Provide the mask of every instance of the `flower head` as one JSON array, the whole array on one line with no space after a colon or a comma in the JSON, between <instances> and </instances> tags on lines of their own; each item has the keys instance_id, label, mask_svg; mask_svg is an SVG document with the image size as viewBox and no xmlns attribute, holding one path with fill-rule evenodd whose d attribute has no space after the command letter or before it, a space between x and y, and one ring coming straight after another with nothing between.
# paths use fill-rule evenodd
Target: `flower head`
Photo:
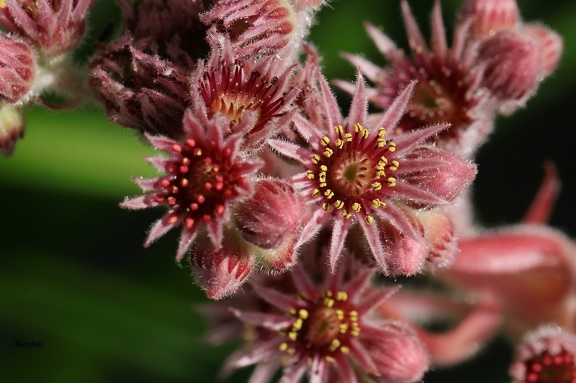
<instances>
[{"instance_id":1,"label":"flower head","mask_svg":"<svg viewBox=\"0 0 576 383\"><path fill-rule=\"evenodd\" d=\"M19 38L6 34L0 34L0 79L0 103L7 103L12 104L25 102L31 95L37 69L35 55L32 48L26 42Z\"/></svg>"},{"instance_id":2,"label":"flower head","mask_svg":"<svg viewBox=\"0 0 576 383\"><path fill-rule=\"evenodd\" d=\"M298 382L307 373L311 382L325 382L332 381L359 382L367 379L382 382L410 382L421 377L428 367L427 352L409 327L398 322L389 321L374 314L373 310L393 293L397 288L370 288L369 285L373 272L362 269L353 273L343 261L335 274L329 275L317 283L298 264L290 274L290 281L264 285L253 284L255 297L263 302L259 311L233 309L234 314L246 324L254 328L254 337L245 349L239 351L228 361L227 368L231 369L254 364L258 366L254 373L263 382L269 381L278 367L283 366L282 381Z\"/></svg>"},{"instance_id":3,"label":"flower head","mask_svg":"<svg viewBox=\"0 0 576 383\"><path fill-rule=\"evenodd\" d=\"M368 129L366 93L363 78L359 75L348 118L343 118L325 79L320 78L320 112L310 120L296 116L294 120L296 128L310 146L303 147L280 140L271 140L270 145L284 155L299 161L305 167L305 172L294 176L295 185L316 209L311 219L304 225L299 243L307 242L326 222L333 221L330 264L334 269L345 240L346 235L352 223L358 223L362 227L375 258L383 272L387 272L386 259L374 220L378 218L393 225L404 234L420 240L421 236L401 209L400 204L405 204L428 208L450 203L475 176L475 166L455 156L438 154L435 150L423 148L421 143L448 126L443 124L408 132L396 129L396 125L404 113L416 85L412 82L403 90L385 113ZM450 179L454 181L449 194L444 185L440 186L434 179L443 180Z\"/></svg>"},{"instance_id":4,"label":"flower head","mask_svg":"<svg viewBox=\"0 0 576 383\"><path fill-rule=\"evenodd\" d=\"M283 68L284 63L276 57L270 57L259 60L245 60L237 58L233 54L230 41L225 40L222 50L215 49L206 64L200 63L192 76L192 99L195 107L196 115L210 117L218 113L228 118L231 127L226 134L242 131L245 136L244 145L252 149L258 149L262 144L263 140L273 132L287 125L295 109L293 102L299 91L296 87L289 89L291 77L291 68Z\"/></svg>"},{"instance_id":5,"label":"flower head","mask_svg":"<svg viewBox=\"0 0 576 383\"><path fill-rule=\"evenodd\" d=\"M77 46L84 34L86 16L92 0L5 0L0 3L0 24L5 30L16 33L33 43L45 56L52 57L71 51Z\"/></svg>"},{"instance_id":6,"label":"flower head","mask_svg":"<svg viewBox=\"0 0 576 383\"><path fill-rule=\"evenodd\" d=\"M430 47L425 41L406 1L400 3L412 54L412 59L395 45L393 41L374 26L367 24L366 29L380 51L389 62L389 66L381 68L360 56L352 55L344 55L348 60L359 68L375 85L368 93L371 102L381 108L387 108L392 104L394 97L415 78L418 82L414 90L414 95L407 107L407 112L399 122L399 126L409 131L431 124L447 121L451 126L433 137L429 137L429 141L435 141L442 147L458 154L472 154L488 134L491 127L490 121L493 114L487 104L488 99L480 86L482 70L474 61L476 45L467 43L467 35L469 31L469 23L459 23L454 33L454 42L452 47L448 47L439 1L436 2L432 16L432 35ZM347 91L352 91L352 85L341 82L337 83Z\"/></svg>"},{"instance_id":7,"label":"flower head","mask_svg":"<svg viewBox=\"0 0 576 383\"><path fill-rule=\"evenodd\" d=\"M181 260L196 236L200 228L206 226L209 235L216 248L220 247L222 239L222 225L230 220L230 205L251 195L253 191L249 178L260 166L258 162L242 158L239 152L241 137L237 134L224 139L221 132L222 119L215 119L205 129L189 110L185 115L183 122L186 139L181 142L163 137L145 136L155 147L168 153L169 157L152 157L149 161L165 174L157 178L136 181L147 194L127 200L120 205L124 208L141 209L163 205L168 206L168 212L152 226L145 244L146 246L172 228L182 224L182 233L177 254L177 260Z\"/></svg>"},{"instance_id":8,"label":"flower head","mask_svg":"<svg viewBox=\"0 0 576 383\"><path fill-rule=\"evenodd\" d=\"M526 335L522 342L518 348L516 357L510 371L513 379L513 383L572 383L576 382L576 336L560 329L562 328L550 325L541 327Z\"/></svg>"}]
</instances>

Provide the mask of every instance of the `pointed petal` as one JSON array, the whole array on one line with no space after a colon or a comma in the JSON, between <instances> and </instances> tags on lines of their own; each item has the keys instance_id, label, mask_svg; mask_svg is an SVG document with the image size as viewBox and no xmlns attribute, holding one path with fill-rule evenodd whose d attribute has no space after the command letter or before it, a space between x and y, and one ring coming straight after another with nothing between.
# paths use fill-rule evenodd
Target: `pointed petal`
<instances>
[{"instance_id":1,"label":"pointed petal","mask_svg":"<svg viewBox=\"0 0 576 383\"><path fill-rule=\"evenodd\" d=\"M402 287L398 285L383 289L379 289L374 291L365 297L357 307L360 312L366 313L381 305L384 301L388 299Z\"/></svg>"},{"instance_id":2,"label":"pointed petal","mask_svg":"<svg viewBox=\"0 0 576 383\"><path fill-rule=\"evenodd\" d=\"M291 271L290 275L293 282L295 286L297 291L306 296L304 297L311 298L317 292L317 288L310 278L307 272L302 267L301 263L297 263Z\"/></svg>"},{"instance_id":3,"label":"pointed petal","mask_svg":"<svg viewBox=\"0 0 576 383\"><path fill-rule=\"evenodd\" d=\"M350 348L350 354L354 356L355 361L366 371L373 374L378 375L378 370L372 358L371 359L370 353L366 350L362 344L357 338L353 338L350 342L349 346Z\"/></svg>"},{"instance_id":4,"label":"pointed petal","mask_svg":"<svg viewBox=\"0 0 576 383\"><path fill-rule=\"evenodd\" d=\"M393 61L394 56L398 56L400 52L395 43L391 39L370 23L365 22L364 26L370 37L371 37L380 53L388 60Z\"/></svg>"},{"instance_id":5,"label":"pointed petal","mask_svg":"<svg viewBox=\"0 0 576 383\"><path fill-rule=\"evenodd\" d=\"M360 70L370 81L375 82L377 81L379 73L382 72L382 68L361 56L345 53L341 53L341 56L353 65L359 68ZM341 83L335 81L334 84ZM352 91L348 93L355 93Z\"/></svg>"},{"instance_id":6,"label":"pointed petal","mask_svg":"<svg viewBox=\"0 0 576 383\"><path fill-rule=\"evenodd\" d=\"M176 262L180 263L186 253L189 249L197 235L200 224L195 222L191 228L187 228L184 224L182 230L177 251Z\"/></svg>"},{"instance_id":7,"label":"pointed petal","mask_svg":"<svg viewBox=\"0 0 576 383\"><path fill-rule=\"evenodd\" d=\"M326 121L312 121L317 124L320 124L329 128L331 132L333 132L332 128L337 125L341 124L343 119L338 106L337 102L327 81L323 75L320 73L318 74L322 98L322 108L325 112Z\"/></svg>"},{"instance_id":8,"label":"pointed petal","mask_svg":"<svg viewBox=\"0 0 576 383\"><path fill-rule=\"evenodd\" d=\"M147 195L142 195L134 198L126 199L118 205L121 207L135 210L158 206L159 204L157 203Z\"/></svg>"},{"instance_id":9,"label":"pointed petal","mask_svg":"<svg viewBox=\"0 0 576 383\"><path fill-rule=\"evenodd\" d=\"M397 207L395 204L391 203L392 204L388 204L386 208L377 211L379 215L384 221L386 223L394 225L400 232L418 241L425 243L425 240L422 235L406 216L408 213Z\"/></svg>"},{"instance_id":10,"label":"pointed petal","mask_svg":"<svg viewBox=\"0 0 576 383\"><path fill-rule=\"evenodd\" d=\"M312 124L306 119L299 114L296 114L292 120L297 130L304 139L308 142L316 142L320 140L323 136L318 128Z\"/></svg>"},{"instance_id":11,"label":"pointed petal","mask_svg":"<svg viewBox=\"0 0 576 383\"><path fill-rule=\"evenodd\" d=\"M348 124L351 126L357 123L363 126L366 126L366 122L368 105L368 101L366 93L365 80L358 69L356 76L356 87L351 104L348 116Z\"/></svg>"},{"instance_id":12,"label":"pointed petal","mask_svg":"<svg viewBox=\"0 0 576 383\"><path fill-rule=\"evenodd\" d=\"M386 129L390 129L396 127L396 126L404 114L407 106L410 101L413 92L417 81L412 81L402 90L390 106L386 111L381 117L375 125L377 127L383 127Z\"/></svg>"},{"instance_id":13,"label":"pointed petal","mask_svg":"<svg viewBox=\"0 0 576 383\"><path fill-rule=\"evenodd\" d=\"M169 217L174 217L169 215L165 215L165 216L158 220L153 224L151 228L148 236L144 244L144 247L147 247L153 242L157 239L162 236L166 233L171 229L176 226L182 221L180 216L177 221L173 223L168 223Z\"/></svg>"},{"instance_id":14,"label":"pointed petal","mask_svg":"<svg viewBox=\"0 0 576 383\"><path fill-rule=\"evenodd\" d=\"M301 379L305 372L307 368L305 364L301 363L293 363L284 369L283 375L279 382L280 383L298 383Z\"/></svg>"},{"instance_id":15,"label":"pointed petal","mask_svg":"<svg viewBox=\"0 0 576 383\"><path fill-rule=\"evenodd\" d=\"M330 246L330 268L332 273L334 273L339 259L341 255L347 233L349 228L351 224L351 219L335 219L334 222Z\"/></svg>"},{"instance_id":16,"label":"pointed petal","mask_svg":"<svg viewBox=\"0 0 576 383\"><path fill-rule=\"evenodd\" d=\"M417 23L414 17L408 4L407 0L402 0L401 3L402 14L408 38L409 45L413 51L417 53L423 50L427 50L427 45L424 39Z\"/></svg>"},{"instance_id":17,"label":"pointed petal","mask_svg":"<svg viewBox=\"0 0 576 383\"><path fill-rule=\"evenodd\" d=\"M364 231L366 239L370 247L373 256L376 262L380 266L380 270L384 275L388 274L388 268L386 260L387 256L384 252L384 248L381 242L379 233L377 227L378 226L374 224L369 224L363 220L358 221L362 227Z\"/></svg>"},{"instance_id":18,"label":"pointed petal","mask_svg":"<svg viewBox=\"0 0 576 383\"><path fill-rule=\"evenodd\" d=\"M297 243L295 247L298 248L305 243L309 241L312 237L316 235L323 225L332 216L321 209L316 209L313 214L311 218L302 229Z\"/></svg>"},{"instance_id":19,"label":"pointed petal","mask_svg":"<svg viewBox=\"0 0 576 383\"><path fill-rule=\"evenodd\" d=\"M271 139L267 141L270 146L281 154L292 159L294 159L304 164L309 163L312 156L311 152L299 146L289 142L277 139Z\"/></svg>"},{"instance_id":20,"label":"pointed petal","mask_svg":"<svg viewBox=\"0 0 576 383\"><path fill-rule=\"evenodd\" d=\"M341 354L338 354L334 363L334 367L338 374L340 381L350 383L359 383L350 362L346 356Z\"/></svg>"},{"instance_id":21,"label":"pointed petal","mask_svg":"<svg viewBox=\"0 0 576 383\"><path fill-rule=\"evenodd\" d=\"M429 191L425 190L418 186L411 184L400 179L392 190L393 192L392 194L393 198L400 200L408 200L419 204L432 205L445 205L450 203L446 200Z\"/></svg>"},{"instance_id":22,"label":"pointed petal","mask_svg":"<svg viewBox=\"0 0 576 383\"><path fill-rule=\"evenodd\" d=\"M298 299L293 296L281 293L274 289L261 286L254 284L252 286L257 294L265 301L281 310L285 312L290 309L298 306Z\"/></svg>"},{"instance_id":23,"label":"pointed petal","mask_svg":"<svg viewBox=\"0 0 576 383\"><path fill-rule=\"evenodd\" d=\"M442 12L439 0L436 0L434 6L432 15L432 19L431 46L433 52L440 57L445 57L448 47L447 49L446 33L442 16Z\"/></svg>"},{"instance_id":24,"label":"pointed petal","mask_svg":"<svg viewBox=\"0 0 576 383\"><path fill-rule=\"evenodd\" d=\"M560 181L558 177L555 164L552 162L545 162L544 167L545 175L540 187L536 195L522 221L525 223L536 224L544 224L550 216L555 202L560 190Z\"/></svg>"},{"instance_id":25,"label":"pointed petal","mask_svg":"<svg viewBox=\"0 0 576 383\"><path fill-rule=\"evenodd\" d=\"M395 154L399 156L415 145L445 129L451 126L447 123L442 124L434 125L426 128L414 130L414 131L404 134L394 139L397 148Z\"/></svg>"},{"instance_id":26,"label":"pointed petal","mask_svg":"<svg viewBox=\"0 0 576 383\"><path fill-rule=\"evenodd\" d=\"M290 326L293 322L293 318L288 317L284 315L279 315L267 313L253 312L245 312L235 309L231 309L232 312L237 318L246 323L272 330L273 331L279 331L285 329Z\"/></svg>"}]
</instances>

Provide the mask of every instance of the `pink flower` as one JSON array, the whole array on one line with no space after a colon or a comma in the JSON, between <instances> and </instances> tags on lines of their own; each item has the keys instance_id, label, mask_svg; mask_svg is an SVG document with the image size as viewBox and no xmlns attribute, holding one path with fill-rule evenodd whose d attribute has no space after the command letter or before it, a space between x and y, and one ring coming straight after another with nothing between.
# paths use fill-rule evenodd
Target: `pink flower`
<instances>
[{"instance_id":1,"label":"pink flower","mask_svg":"<svg viewBox=\"0 0 576 383\"><path fill-rule=\"evenodd\" d=\"M269 140L270 145L280 153L301 163L306 170L293 178L295 185L315 209L312 217L304 224L299 241L299 245L311 239L321 227L332 221L333 225L330 255L330 263L333 271L339 258L347 233L355 222L361 226L377 263L383 272L388 273L387 259L374 220L380 219L394 226L406 236L425 242L401 208L403 204L429 208L448 204L471 182L476 173L475 166L455 156L422 146L422 142L447 127L443 124L408 132L396 129L396 125L403 115L416 83L410 83L399 95L386 112L371 125L372 131L367 128L367 101L363 78L359 75L348 118L343 118L325 79L319 75L320 89L318 113L311 117L311 121L299 116L294 117L295 127L309 145L304 147L281 140Z\"/></svg>"},{"instance_id":2,"label":"pink flower","mask_svg":"<svg viewBox=\"0 0 576 383\"><path fill-rule=\"evenodd\" d=\"M196 116L205 116L209 118L215 114L220 114L226 116L230 122L230 129L224 134L229 134L242 131L245 136L244 145L246 149L256 150L261 147L265 138L280 129L285 129L295 111L294 101L299 92L297 87L289 87L292 83L291 68L284 68L284 62L275 57L268 57L261 60L251 59L244 60L235 57L229 41L225 40L222 50L214 49L206 64L200 62L191 77L192 89L192 100Z\"/></svg>"},{"instance_id":3,"label":"pink flower","mask_svg":"<svg viewBox=\"0 0 576 383\"><path fill-rule=\"evenodd\" d=\"M0 23L7 31L16 33L33 43L45 56L53 57L71 51L78 45L84 33L86 16L93 0L63 0L59 1L43 0L4 0L0 9Z\"/></svg>"},{"instance_id":4,"label":"pink flower","mask_svg":"<svg viewBox=\"0 0 576 383\"><path fill-rule=\"evenodd\" d=\"M208 126L201 125L190 110L184 115L183 126L186 138L182 143L165 137L145 136L155 147L169 154L169 157L156 157L148 160L165 175L152 179L136 179L135 181L147 194L127 200L120 205L126 208L141 209L163 205L168 206L168 212L152 226L145 244L145 247L172 228L182 224L182 232L176 258L180 261L202 227L206 226L209 235L216 248L221 247L223 225L230 220L230 205L252 195L253 191L249 178L260 166L259 162L243 158L239 152L241 137L236 134L224 139L222 133L222 124L224 120L220 118L214 118Z\"/></svg>"},{"instance_id":5,"label":"pink flower","mask_svg":"<svg viewBox=\"0 0 576 383\"><path fill-rule=\"evenodd\" d=\"M282 368L281 382L300 382L305 373L309 375L310 382L346 382L355 383L363 381L406 383L421 379L429 364L427 352L412 330L405 324L384 319L373 314L373 310L394 292L395 288L373 288L368 286L374 272L360 269L353 271L345 267L343 263L334 274L327 277L317 285L301 266L296 266L290 274L291 281L267 283L267 287L253 284L255 298L262 301L259 312L233 308L233 313L246 324L254 328L252 341L245 348L235 353L227 362L227 370L257 364L251 381L260 383L269 382L278 368Z\"/></svg>"},{"instance_id":6,"label":"pink flower","mask_svg":"<svg viewBox=\"0 0 576 383\"><path fill-rule=\"evenodd\" d=\"M537 329L525 336L522 342L518 347L515 359L511 367L510 372L513 379L513 383L572 383L576 381L576 337L574 334L564 331L560 327L549 325Z\"/></svg>"},{"instance_id":7,"label":"pink flower","mask_svg":"<svg viewBox=\"0 0 576 383\"><path fill-rule=\"evenodd\" d=\"M481 89L482 69L475 61L477 45L468 43L469 23L458 23L455 30L453 46L449 48L445 34L445 27L441 15L440 2L436 1L432 16L432 30L430 47L425 41L406 0L401 0L402 14L411 50L412 58L399 49L391 39L371 24L366 24L366 29L380 51L390 64L382 68L358 55L344 55L352 64L358 67L367 78L376 85L367 91L370 101L379 108L388 108L393 103L394 97L412 81L418 80L412 100L408 103L406 113L399 122L399 127L409 131L431 124L446 122L451 125L436 136L427 137L429 142L437 142L439 146L457 154L471 156L485 139L492 127L493 111L489 104L486 92ZM336 82L341 87L351 93L354 87L343 82Z\"/></svg>"},{"instance_id":8,"label":"pink flower","mask_svg":"<svg viewBox=\"0 0 576 383\"><path fill-rule=\"evenodd\" d=\"M471 27L472 37L476 39L482 39L492 36L501 31L515 28L520 22L520 15L516 0L466 0L459 11L459 21L462 23L470 19Z\"/></svg>"}]
</instances>

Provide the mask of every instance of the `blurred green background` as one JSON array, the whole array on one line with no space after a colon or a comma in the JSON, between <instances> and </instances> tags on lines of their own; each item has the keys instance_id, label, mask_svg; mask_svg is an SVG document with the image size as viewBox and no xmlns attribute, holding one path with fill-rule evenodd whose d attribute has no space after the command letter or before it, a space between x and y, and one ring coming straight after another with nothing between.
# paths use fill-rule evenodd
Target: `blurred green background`
<instances>
[{"instance_id":1,"label":"blurred green background","mask_svg":"<svg viewBox=\"0 0 576 383\"><path fill-rule=\"evenodd\" d=\"M153 153L131 131L110 124L102 113L88 108L82 111L58 112L35 109L28 111L26 138L18 143L13 157L0 160L0 241L0 382L215 382L219 365L235 346L212 348L201 342L206 325L192 306L205 301L203 294L193 283L188 268L175 266L176 233L171 233L147 250L141 247L146 230L163 211L130 212L117 207L123 198L140 192L130 179L131 175L150 176L155 172L141 159ZM574 173L574 102L576 95L576 2L551 3L534 0L518 0L525 20L542 20L565 37L565 52L559 68L554 75L543 83L537 96L513 117L497 120L497 130L478 155L479 172L474 195L478 218L487 225L511 223L521 218L541 180L541 163L548 159L556 162L564 186L550 223L575 237L576 187ZM311 39L324 57L327 78L353 79L354 70L337 55L340 51L361 52L378 63L384 63L363 30L361 23L365 19L381 26L401 44L406 44L397 0L333 0L321 12L311 34ZM505 382L510 349L504 341L496 339L476 360L455 368L430 372L424 382ZM115 10L112 1L99 1L92 15L91 38L99 35ZM413 0L411 5L426 31L433 1ZM458 0L444 0L444 14L450 30ZM43 348L30 349L14 347L16 341L43 341ZM231 377L228 382L246 382L247 371ZM345 105L348 97L339 94Z\"/></svg>"}]
</instances>

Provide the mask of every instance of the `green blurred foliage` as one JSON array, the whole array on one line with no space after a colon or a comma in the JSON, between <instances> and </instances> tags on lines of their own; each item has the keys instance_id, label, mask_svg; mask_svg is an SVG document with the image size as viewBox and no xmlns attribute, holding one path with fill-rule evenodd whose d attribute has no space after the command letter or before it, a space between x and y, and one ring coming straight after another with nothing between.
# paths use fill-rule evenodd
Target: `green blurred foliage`
<instances>
[{"instance_id":1,"label":"green blurred foliage","mask_svg":"<svg viewBox=\"0 0 576 383\"><path fill-rule=\"evenodd\" d=\"M205 301L203 294L193 283L186 263L179 267L173 262L177 236L171 233L147 250L141 247L148 225L161 215L161 211L131 212L119 209L117 205L125 196L139 193L130 176L151 176L155 171L141 158L154 154L131 131L110 124L100 111L89 109L72 112L52 112L34 108L26 114L28 125L25 139L19 142L12 158L0 160L1 238L0 277L0 382L215 382L219 366L235 346L212 348L201 342L207 326L192 307ZM478 155L479 173L474 195L479 219L490 225L515 222L521 217L540 181L542 161L550 159L557 163L565 187L550 223L576 236L575 205L570 197L576 193L573 174L573 101L576 96L576 24L576 2L554 4L533 0L519 0L525 20L541 20L565 36L565 53L559 70L543 84L537 97L528 103L527 108L510 118L498 120L498 130ZM401 45L406 44L397 1L353 0L333 0L321 11L310 37L324 58L323 63L328 78L352 79L355 71L338 56L340 51L361 52L376 62L384 63L361 27L364 19L382 27ZM505 375L511 349L503 340L497 340L475 360L457 368L436 371L426 377L426 382L507 382ZM99 1L92 18L90 41L97 40L110 19L118 20L117 8L109 1ZM414 11L426 30L433 1L412 1ZM443 1L445 19L451 27L458 0ZM17 348L14 341L42 341L42 348ZM248 374L241 372L227 381L245 382ZM83 47L84 56L91 51L90 43ZM347 96L339 94L344 106L348 101Z\"/></svg>"}]
</instances>

